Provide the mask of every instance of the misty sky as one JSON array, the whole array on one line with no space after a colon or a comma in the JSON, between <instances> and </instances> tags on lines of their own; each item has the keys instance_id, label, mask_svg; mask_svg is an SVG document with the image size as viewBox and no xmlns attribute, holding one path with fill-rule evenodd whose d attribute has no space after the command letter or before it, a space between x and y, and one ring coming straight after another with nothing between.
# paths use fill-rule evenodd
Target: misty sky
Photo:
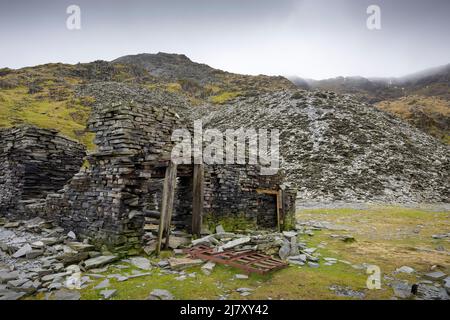
<instances>
[{"instance_id":1,"label":"misty sky","mask_svg":"<svg viewBox=\"0 0 450 320\"><path fill-rule=\"evenodd\" d=\"M338 76L399 76L430 67L450 63L450 0L238 0L130 0L126 1L112 0L0 0L0 67L16 68L52 62L77 63L101 59L110 60L126 54L166 52L183 53L195 61L228 71L247 74L296 75L309 78L320 79ZM66 9L71 3L81 7L81 30L67 30L66 25ZM369 31L366 26L367 7L374 3L381 7L381 30Z\"/></svg>"}]
</instances>

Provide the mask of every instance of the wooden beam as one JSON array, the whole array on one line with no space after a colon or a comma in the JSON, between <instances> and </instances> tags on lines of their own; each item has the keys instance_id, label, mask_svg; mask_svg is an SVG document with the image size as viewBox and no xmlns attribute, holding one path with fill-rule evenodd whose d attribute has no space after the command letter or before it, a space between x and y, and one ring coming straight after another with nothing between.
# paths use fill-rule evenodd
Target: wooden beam
<instances>
[{"instance_id":1,"label":"wooden beam","mask_svg":"<svg viewBox=\"0 0 450 320\"><path fill-rule=\"evenodd\" d=\"M204 196L204 168L202 164L194 164L193 177L193 191L192 214L192 234L194 235L201 236L202 218L203 214Z\"/></svg>"},{"instance_id":2,"label":"wooden beam","mask_svg":"<svg viewBox=\"0 0 450 320\"><path fill-rule=\"evenodd\" d=\"M277 222L277 226L278 232L281 232L281 223L283 212L282 214L283 206L283 194L281 188L280 190L262 189L256 189L257 193L261 194L272 195L276 197L276 206Z\"/></svg>"},{"instance_id":3,"label":"wooden beam","mask_svg":"<svg viewBox=\"0 0 450 320\"><path fill-rule=\"evenodd\" d=\"M277 190L265 189L256 189L257 193L261 194L278 195L278 191Z\"/></svg>"},{"instance_id":4,"label":"wooden beam","mask_svg":"<svg viewBox=\"0 0 450 320\"><path fill-rule=\"evenodd\" d=\"M280 212L282 208L282 190L279 190L277 193L276 197L277 215L277 226L278 232L281 232L281 212Z\"/></svg>"},{"instance_id":5,"label":"wooden beam","mask_svg":"<svg viewBox=\"0 0 450 320\"><path fill-rule=\"evenodd\" d=\"M173 163L171 161L166 169L163 187L160 221L158 233L158 239L156 249L156 254L159 255L161 248L163 235L165 232L166 238L166 245L168 245L169 238L170 234L170 227L173 209L175 193L177 170L177 166Z\"/></svg>"}]
</instances>

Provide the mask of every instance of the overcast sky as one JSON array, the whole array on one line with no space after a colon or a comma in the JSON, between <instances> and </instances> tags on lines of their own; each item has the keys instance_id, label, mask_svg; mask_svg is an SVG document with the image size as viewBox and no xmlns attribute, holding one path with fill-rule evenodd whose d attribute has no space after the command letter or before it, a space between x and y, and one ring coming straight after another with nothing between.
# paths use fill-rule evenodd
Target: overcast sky
<instances>
[{"instance_id":1,"label":"overcast sky","mask_svg":"<svg viewBox=\"0 0 450 320\"><path fill-rule=\"evenodd\" d=\"M16 68L52 62L77 63L101 59L110 60L126 54L166 52L185 54L194 61L232 72L250 74L291 75L317 79L339 76L399 76L434 66L450 63L450 0L442 0L208 0L125 0L0 0L0 67ZM76 3L81 9L81 30L69 30L66 26L66 7ZM381 7L381 30L369 30L366 26L367 15L366 10L371 3Z\"/></svg>"}]
</instances>

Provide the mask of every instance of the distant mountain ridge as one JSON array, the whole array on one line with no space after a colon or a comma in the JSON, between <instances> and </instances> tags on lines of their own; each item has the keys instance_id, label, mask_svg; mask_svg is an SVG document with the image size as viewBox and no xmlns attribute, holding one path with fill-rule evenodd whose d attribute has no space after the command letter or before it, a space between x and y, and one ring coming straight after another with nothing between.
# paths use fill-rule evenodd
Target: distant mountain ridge
<instances>
[{"instance_id":1,"label":"distant mountain ridge","mask_svg":"<svg viewBox=\"0 0 450 320\"><path fill-rule=\"evenodd\" d=\"M343 94L353 94L359 101L375 104L378 108L394 114L407 121L413 125L445 142L450 144L450 64L432 68L401 77L395 78L338 77L324 80L314 80L295 77L288 78L299 87L308 90L328 90Z\"/></svg>"},{"instance_id":2,"label":"distant mountain ridge","mask_svg":"<svg viewBox=\"0 0 450 320\"><path fill-rule=\"evenodd\" d=\"M330 90L339 93L348 93L357 95L360 99L365 100L370 103L375 103L389 99L393 99L412 94L418 94L428 96L439 96L450 100L450 89L448 84L450 83L450 64L432 68L401 77L395 78L367 78L359 76L345 77L339 77L321 80L316 80L303 78L292 76L288 78L299 87L306 89L311 89Z\"/></svg>"}]
</instances>

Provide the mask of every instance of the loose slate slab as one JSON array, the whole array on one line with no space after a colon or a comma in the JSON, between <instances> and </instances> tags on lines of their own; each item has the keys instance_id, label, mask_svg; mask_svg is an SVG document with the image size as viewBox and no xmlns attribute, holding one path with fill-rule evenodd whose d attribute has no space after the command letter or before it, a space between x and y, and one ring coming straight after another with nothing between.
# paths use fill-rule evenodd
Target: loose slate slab
<instances>
[{"instance_id":1,"label":"loose slate slab","mask_svg":"<svg viewBox=\"0 0 450 320\"><path fill-rule=\"evenodd\" d=\"M143 270L149 270L152 268L150 262L147 258L141 257L133 257L129 259L131 264L136 267Z\"/></svg>"},{"instance_id":2,"label":"loose slate slab","mask_svg":"<svg viewBox=\"0 0 450 320\"><path fill-rule=\"evenodd\" d=\"M62 289L57 291L56 291L54 295L51 296L51 299L54 300L80 300L81 296L80 292L75 290L70 290Z\"/></svg>"},{"instance_id":3,"label":"loose slate slab","mask_svg":"<svg viewBox=\"0 0 450 320\"><path fill-rule=\"evenodd\" d=\"M104 289L110 286L110 284L109 279L106 279L104 280L96 286L93 288L97 290L100 289Z\"/></svg>"},{"instance_id":4,"label":"loose slate slab","mask_svg":"<svg viewBox=\"0 0 450 320\"><path fill-rule=\"evenodd\" d=\"M0 292L0 300L18 300L23 297L26 293L24 292L18 292L6 290L7 291L4 291Z\"/></svg>"},{"instance_id":5,"label":"loose slate slab","mask_svg":"<svg viewBox=\"0 0 450 320\"><path fill-rule=\"evenodd\" d=\"M72 249L79 252L87 252L92 251L96 248L92 245L79 242L70 242L66 244Z\"/></svg>"},{"instance_id":6,"label":"loose slate slab","mask_svg":"<svg viewBox=\"0 0 450 320\"><path fill-rule=\"evenodd\" d=\"M169 291L161 289L154 289L150 294L150 295L147 300L173 300L174 298L174 297Z\"/></svg>"},{"instance_id":7,"label":"loose slate slab","mask_svg":"<svg viewBox=\"0 0 450 320\"><path fill-rule=\"evenodd\" d=\"M89 259L85 261L84 262L84 267L87 269L85 270L96 268L98 268L110 263L113 262L119 258L116 256L100 256L98 257Z\"/></svg>"},{"instance_id":8,"label":"loose slate slab","mask_svg":"<svg viewBox=\"0 0 450 320\"><path fill-rule=\"evenodd\" d=\"M7 228L18 228L20 226L20 222L9 222L3 225L5 226L2 227Z\"/></svg>"},{"instance_id":9,"label":"loose slate slab","mask_svg":"<svg viewBox=\"0 0 450 320\"><path fill-rule=\"evenodd\" d=\"M249 237L244 237L240 238L230 241L226 243L223 246L219 247L224 250L230 249L235 247L241 245L245 244L251 241L251 238Z\"/></svg>"},{"instance_id":10,"label":"loose slate slab","mask_svg":"<svg viewBox=\"0 0 450 320\"><path fill-rule=\"evenodd\" d=\"M431 280L440 280L445 278L446 276L446 274L440 271L434 271L436 272L431 272L424 275L427 278Z\"/></svg>"},{"instance_id":11,"label":"loose slate slab","mask_svg":"<svg viewBox=\"0 0 450 320\"><path fill-rule=\"evenodd\" d=\"M398 273L404 273L411 274L415 272L416 271L412 268L408 266L403 266L401 267L396 269L395 272Z\"/></svg>"},{"instance_id":12,"label":"loose slate slab","mask_svg":"<svg viewBox=\"0 0 450 320\"><path fill-rule=\"evenodd\" d=\"M117 290L113 289L109 290L104 290L99 293L105 298L103 299L108 299L112 297L116 294Z\"/></svg>"},{"instance_id":13,"label":"loose slate slab","mask_svg":"<svg viewBox=\"0 0 450 320\"><path fill-rule=\"evenodd\" d=\"M25 255L33 250L31 246L29 244L25 244L24 246L19 249L19 250L14 253L12 257L15 258L19 258L25 256Z\"/></svg>"},{"instance_id":14,"label":"loose slate slab","mask_svg":"<svg viewBox=\"0 0 450 320\"><path fill-rule=\"evenodd\" d=\"M50 274L42 277L41 280L44 282L53 281L53 280L58 278L62 278L71 274L70 272L61 272L63 273Z\"/></svg>"},{"instance_id":15,"label":"loose slate slab","mask_svg":"<svg viewBox=\"0 0 450 320\"><path fill-rule=\"evenodd\" d=\"M16 271L9 272L5 271L0 271L0 283L6 283L9 281L18 279L19 275L20 274Z\"/></svg>"},{"instance_id":16,"label":"loose slate slab","mask_svg":"<svg viewBox=\"0 0 450 320\"><path fill-rule=\"evenodd\" d=\"M170 267L175 270L178 270L194 266L198 265L203 264L203 261L199 259L181 258L169 258L168 262L169 262Z\"/></svg>"},{"instance_id":17,"label":"loose slate slab","mask_svg":"<svg viewBox=\"0 0 450 320\"><path fill-rule=\"evenodd\" d=\"M444 288L445 288L448 294L450 294L450 276L449 276L443 280L444 284Z\"/></svg>"}]
</instances>

